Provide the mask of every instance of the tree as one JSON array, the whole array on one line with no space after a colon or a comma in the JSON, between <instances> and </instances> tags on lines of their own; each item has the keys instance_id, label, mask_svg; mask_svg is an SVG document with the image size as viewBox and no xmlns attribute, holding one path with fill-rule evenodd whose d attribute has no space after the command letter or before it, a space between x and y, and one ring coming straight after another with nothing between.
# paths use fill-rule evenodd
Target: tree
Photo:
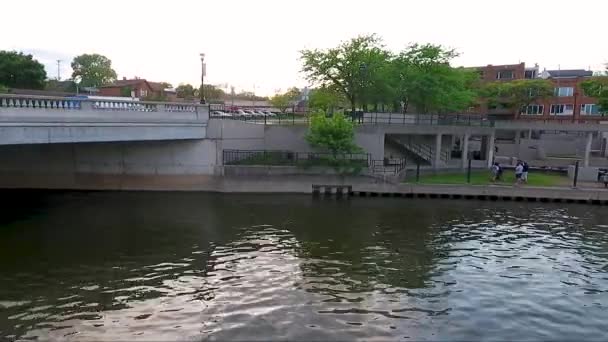
<instances>
[{"instance_id":1,"label":"tree","mask_svg":"<svg viewBox=\"0 0 608 342\"><path fill-rule=\"evenodd\" d=\"M334 108L343 106L347 102L343 95L334 89L326 87L319 88L310 90L309 99L309 108L315 110L319 110L328 113L333 113Z\"/></svg>"},{"instance_id":2,"label":"tree","mask_svg":"<svg viewBox=\"0 0 608 342\"><path fill-rule=\"evenodd\" d=\"M475 100L477 96L474 86L478 77L474 71L461 68L454 68L449 65L450 61L458 55L454 50L445 48L439 45L427 44L414 44L409 46L392 60L392 67L390 73L393 77L389 82L396 101L402 103L404 112L412 105L418 113L440 113L461 111L469 107Z\"/></svg>"},{"instance_id":3,"label":"tree","mask_svg":"<svg viewBox=\"0 0 608 342\"><path fill-rule=\"evenodd\" d=\"M46 76L46 72L43 65L34 59L32 55L26 55L20 52L10 51L0 51L0 83L7 87L14 88L43 89L45 85Z\"/></svg>"},{"instance_id":4,"label":"tree","mask_svg":"<svg viewBox=\"0 0 608 342\"><path fill-rule=\"evenodd\" d=\"M0 94L3 93L8 93L8 87L4 86L5 85L0 84Z\"/></svg>"},{"instance_id":5,"label":"tree","mask_svg":"<svg viewBox=\"0 0 608 342\"><path fill-rule=\"evenodd\" d=\"M361 149L354 143L354 125L352 121L347 119L344 115L338 113L328 118L324 113L318 113L311 117L309 129L306 138L310 145L314 147L329 151L334 157L340 154L345 154L359 152Z\"/></svg>"},{"instance_id":6,"label":"tree","mask_svg":"<svg viewBox=\"0 0 608 342\"><path fill-rule=\"evenodd\" d=\"M482 97L486 99L490 105L497 104L502 104L513 111L514 116L530 105L547 98L553 96L554 87L550 81L542 79L524 79L522 80L516 80L508 82L503 82L499 81L486 84L482 89Z\"/></svg>"},{"instance_id":7,"label":"tree","mask_svg":"<svg viewBox=\"0 0 608 342\"><path fill-rule=\"evenodd\" d=\"M73 70L72 77L75 80L78 76L81 80L80 85L82 87L99 87L114 82L117 76L116 72L112 69L111 60L102 55L96 54L84 54L74 58L71 64Z\"/></svg>"},{"instance_id":8,"label":"tree","mask_svg":"<svg viewBox=\"0 0 608 342\"><path fill-rule=\"evenodd\" d=\"M389 54L383 48L380 38L375 35L355 37L349 41L341 43L338 47L325 50L314 49L301 51L301 59L303 63L302 71L306 74L306 78L313 84L323 87L334 87L349 100L353 113L358 102L367 105L366 99L361 101L372 84L381 61L386 61Z\"/></svg>"},{"instance_id":9,"label":"tree","mask_svg":"<svg viewBox=\"0 0 608 342\"><path fill-rule=\"evenodd\" d=\"M290 87L284 95L291 101L296 101L300 99L301 95L301 90L296 87L292 87L291 89Z\"/></svg>"},{"instance_id":10,"label":"tree","mask_svg":"<svg viewBox=\"0 0 608 342\"><path fill-rule=\"evenodd\" d=\"M598 76L582 82L581 86L583 90L585 95L596 98L598 103L599 108L599 112L603 114L608 114L608 75L606 76Z\"/></svg>"},{"instance_id":11,"label":"tree","mask_svg":"<svg viewBox=\"0 0 608 342\"><path fill-rule=\"evenodd\" d=\"M179 84L177 88L176 89L176 94L178 98L181 98L189 100L194 99L195 95L195 90L193 86L189 84Z\"/></svg>"},{"instance_id":12,"label":"tree","mask_svg":"<svg viewBox=\"0 0 608 342\"><path fill-rule=\"evenodd\" d=\"M271 97L269 101L272 106L278 109L282 112L284 113L286 110L291 104L290 98L289 98L288 94L277 94L272 97Z\"/></svg>"},{"instance_id":13,"label":"tree","mask_svg":"<svg viewBox=\"0 0 608 342\"><path fill-rule=\"evenodd\" d=\"M206 84L204 85L205 89L205 98L208 100L220 100L224 99L226 95L224 91L221 89L213 85ZM200 87L198 88L196 92L196 96L199 96Z\"/></svg>"}]
</instances>

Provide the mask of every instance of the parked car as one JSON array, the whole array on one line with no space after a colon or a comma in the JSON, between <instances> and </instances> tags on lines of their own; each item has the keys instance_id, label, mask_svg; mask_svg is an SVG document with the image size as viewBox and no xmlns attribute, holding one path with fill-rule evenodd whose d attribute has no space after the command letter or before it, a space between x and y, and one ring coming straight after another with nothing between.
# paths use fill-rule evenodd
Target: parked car
<instances>
[{"instance_id":1,"label":"parked car","mask_svg":"<svg viewBox=\"0 0 608 342\"><path fill-rule=\"evenodd\" d=\"M259 117L261 116L260 113L257 112L253 110L245 110L245 112L249 114L253 117Z\"/></svg>"},{"instance_id":2,"label":"parked car","mask_svg":"<svg viewBox=\"0 0 608 342\"><path fill-rule=\"evenodd\" d=\"M232 117L232 114L223 112L224 111L213 111L212 113L212 117L218 117L222 118Z\"/></svg>"},{"instance_id":3,"label":"parked car","mask_svg":"<svg viewBox=\"0 0 608 342\"><path fill-rule=\"evenodd\" d=\"M266 115L264 116L271 117L275 117L276 115L276 114L268 110L262 112Z\"/></svg>"},{"instance_id":4,"label":"parked car","mask_svg":"<svg viewBox=\"0 0 608 342\"><path fill-rule=\"evenodd\" d=\"M252 117L252 114L247 112L248 111L241 110L243 109L239 109L234 112L234 116L242 117L244 118L248 118Z\"/></svg>"}]
</instances>

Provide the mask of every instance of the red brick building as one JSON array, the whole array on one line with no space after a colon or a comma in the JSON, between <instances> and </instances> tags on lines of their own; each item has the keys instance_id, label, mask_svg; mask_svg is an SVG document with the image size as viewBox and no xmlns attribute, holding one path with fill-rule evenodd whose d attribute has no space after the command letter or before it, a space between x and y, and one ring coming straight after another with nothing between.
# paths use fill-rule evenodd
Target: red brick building
<instances>
[{"instance_id":1,"label":"red brick building","mask_svg":"<svg viewBox=\"0 0 608 342\"><path fill-rule=\"evenodd\" d=\"M99 95L102 96L125 97L135 97L143 100L150 99L163 99L169 101L175 101L177 97L175 91L171 89L165 89L164 83L150 82L145 79L129 79L123 78L123 80L118 80L109 85L103 86L99 89Z\"/></svg>"},{"instance_id":2,"label":"red brick building","mask_svg":"<svg viewBox=\"0 0 608 342\"><path fill-rule=\"evenodd\" d=\"M540 73L538 65L527 68L523 62L519 64L477 67L482 82L505 81L540 78L549 80L554 85L554 96L544 101L540 101L523 109L519 113L514 113L513 109L499 104L490 106L482 101L470 111L474 113L483 114L496 119L549 120L565 120L580 121L605 119L599 112L597 101L593 98L585 96L584 92L581 88L581 83L594 75L591 71L579 69L571 70L545 70Z\"/></svg>"}]
</instances>

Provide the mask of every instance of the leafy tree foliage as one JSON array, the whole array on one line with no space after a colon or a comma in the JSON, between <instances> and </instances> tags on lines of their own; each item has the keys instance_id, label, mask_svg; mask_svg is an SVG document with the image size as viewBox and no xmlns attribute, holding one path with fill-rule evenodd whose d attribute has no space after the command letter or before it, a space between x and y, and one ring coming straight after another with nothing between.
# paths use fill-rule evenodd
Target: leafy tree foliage
<instances>
[{"instance_id":1,"label":"leafy tree foliage","mask_svg":"<svg viewBox=\"0 0 608 342\"><path fill-rule=\"evenodd\" d=\"M112 64L110 59L102 55L96 54L82 54L82 55L75 57L71 64L73 70L72 77L74 79L80 78L80 86L85 87L99 87L114 82L117 76L116 72L112 69Z\"/></svg>"},{"instance_id":2,"label":"leafy tree foliage","mask_svg":"<svg viewBox=\"0 0 608 342\"><path fill-rule=\"evenodd\" d=\"M322 87L333 87L342 93L349 101L354 112L357 103L365 97L365 90L370 88L376 79L376 73L387 53L382 47L380 38L375 35L360 36L342 43L338 47L325 50L301 50L301 59L303 63L303 70L308 80Z\"/></svg>"},{"instance_id":3,"label":"leafy tree foliage","mask_svg":"<svg viewBox=\"0 0 608 342\"><path fill-rule=\"evenodd\" d=\"M289 106L290 108L291 102L290 98L288 94L277 94L272 97L271 97L269 101L272 106L278 109L282 112L284 113Z\"/></svg>"},{"instance_id":4,"label":"leafy tree foliage","mask_svg":"<svg viewBox=\"0 0 608 342\"><path fill-rule=\"evenodd\" d=\"M189 100L194 99L195 95L195 89L192 85L188 84L179 84L177 88L176 89L176 93L178 98L188 99Z\"/></svg>"},{"instance_id":5,"label":"leafy tree foliage","mask_svg":"<svg viewBox=\"0 0 608 342\"><path fill-rule=\"evenodd\" d=\"M0 84L2 84L6 87L15 88L38 89L43 89L45 85L46 73L44 66L32 57L32 55L26 55L20 52L10 51L0 51Z\"/></svg>"},{"instance_id":6,"label":"leafy tree foliage","mask_svg":"<svg viewBox=\"0 0 608 342\"><path fill-rule=\"evenodd\" d=\"M342 107L346 105L347 101L341 93L329 87L323 87L311 90L309 96L309 101L308 105L310 109L322 111L328 113L333 113L334 109L338 107Z\"/></svg>"},{"instance_id":7,"label":"leafy tree foliage","mask_svg":"<svg viewBox=\"0 0 608 342\"><path fill-rule=\"evenodd\" d=\"M465 110L476 100L477 92L474 86L477 80L477 73L463 68L452 68L449 63L458 54L454 51L438 45L426 44L412 44L397 55L385 50L380 39L374 35L357 37L334 48L326 50L305 50L301 52L304 73L309 81L322 88L334 89L343 95L350 103L353 112L358 105L365 111L368 105L392 105L393 110L401 109L406 110L410 106L419 113L438 113Z\"/></svg>"},{"instance_id":8,"label":"leafy tree foliage","mask_svg":"<svg viewBox=\"0 0 608 342\"><path fill-rule=\"evenodd\" d=\"M513 114L517 114L525 107L536 102L553 96L554 87L550 81L542 79L523 79L506 82L492 82L485 85L482 89L482 95L491 105L500 103L505 105L513 111Z\"/></svg>"},{"instance_id":9,"label":"leafy tree foliage","mask_svg":"<svg viewBox=\"0 0 608 342\"><path fill-rule=\"evenodd\" d=\"M329 117L322 113L318 113L311 117L309 129L306 138L310 145L314 147L329 151L334 155L349 153L354 153L361 150L354 142L354 125L352 121L348 119L343 115L339 113Z\"/></svg>"}]
</instances>

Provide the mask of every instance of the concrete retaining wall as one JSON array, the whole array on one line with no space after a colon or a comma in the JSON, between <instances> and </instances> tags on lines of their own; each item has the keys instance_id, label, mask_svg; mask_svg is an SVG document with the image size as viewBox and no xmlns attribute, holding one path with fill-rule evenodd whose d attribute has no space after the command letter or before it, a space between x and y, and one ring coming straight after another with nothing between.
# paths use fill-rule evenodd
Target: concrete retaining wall
<instances>
[{"instance_id":1,"label":"concrete retaining wall","mask_svg":"<svg viewBox=\"0 0 608 342\"><path fill-rule=\"evenodd\" d=\"M81 174L125 175L212 175L217 164L216 145L215 141L208 140L165 141L114 143L58 144L49 144L0 146L0 155L2 159L0 166L0 174L4 179L3 183L7 183L8 175L21 173L43 178L55 174L68 175Z\"/></svg>"}]
</instances>

